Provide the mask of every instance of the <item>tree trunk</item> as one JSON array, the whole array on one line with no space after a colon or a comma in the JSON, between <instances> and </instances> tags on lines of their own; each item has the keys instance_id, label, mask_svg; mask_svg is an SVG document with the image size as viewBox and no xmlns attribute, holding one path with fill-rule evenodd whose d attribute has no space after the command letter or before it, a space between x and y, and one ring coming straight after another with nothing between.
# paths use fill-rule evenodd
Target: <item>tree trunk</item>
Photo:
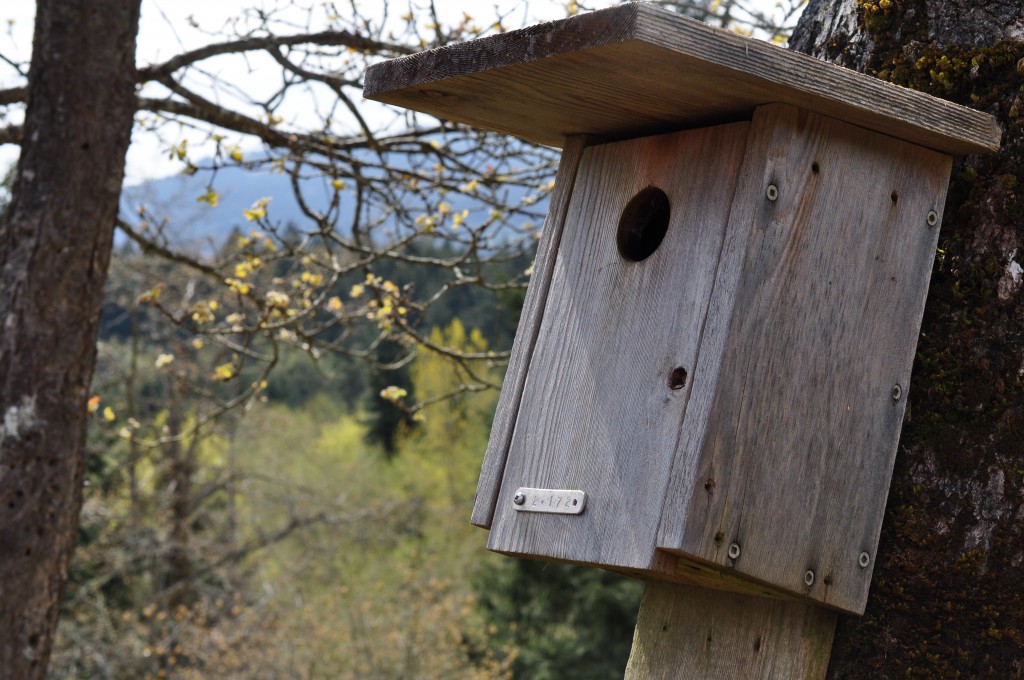
<instances>
[{"instance_id":1,"label":"tree trunk","mask_svg":"<svg viewBox=\"0 0 1024 680\"><path fill-rule=\"evenodd\" d=\"M1024 274L1024 126L1024 13L1019 2L978 2L974 0L812 0L790 43L795 49L994 114L1006 131L999 155L958 159L954 167L908 403L867 613L862 619L842 618L839 624L829 672L830 678L1024 678L1024 341Z\"/></svg>"},{"instance_id":2,"label":"tree trunk","mask_svg":"<svg viewBox=\"0 0 1024 680\"><path fill-rule=\"evenodd\" d=\"M74 545L81 499L88 392L95 356L96 336L128 141L135 108L134 52L140 0L38 0L22 152L4 225L0 229L0 373L0 639L0 679L44 678L52 644L67 565Z\"/></svg>"}]
</instances>

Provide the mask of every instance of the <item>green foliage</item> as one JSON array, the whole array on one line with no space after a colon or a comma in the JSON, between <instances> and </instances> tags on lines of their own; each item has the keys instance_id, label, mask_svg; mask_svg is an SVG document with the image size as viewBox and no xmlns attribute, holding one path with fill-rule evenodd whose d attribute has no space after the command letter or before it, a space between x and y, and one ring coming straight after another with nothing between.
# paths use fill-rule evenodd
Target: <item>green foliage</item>
<instances>
[{"instance_id":1,"label":"green foliage","mask_svg":"<svg viewBox=\"0 0 1024 680\"><path fill-rule=\"evenodd\" d=\"M499 564L481 571L475 583L475 589L492 631L489 644L496 647L511 646L521 651L513 663L514 676L536 680L558 680L562 678L621 678L629 655L633 630L642 592L642 584L617 574L587 567L520 560L506 560Z\"/></svg>"}]
</instances>

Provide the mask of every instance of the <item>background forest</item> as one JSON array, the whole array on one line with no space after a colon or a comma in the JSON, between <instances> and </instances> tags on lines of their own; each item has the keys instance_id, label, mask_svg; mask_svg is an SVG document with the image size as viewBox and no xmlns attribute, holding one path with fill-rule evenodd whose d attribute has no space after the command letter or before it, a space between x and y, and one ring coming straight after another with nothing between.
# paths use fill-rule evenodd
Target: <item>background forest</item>
<instances>
[{"instance_id":1,"label":"background forest","mask_svg":"<svg viewBox=\"0 0 1024 680\"><path fill-rule=\"evenodd\" d=\"M100 341L82 523L51 672L54 677L481 677L584 677L621 677L639 601L640 584L597 570L520 562L485 552L486 533L470 526L467 519L497 393L493 390L455 394L411 415L380 393L399 390L421 401L457 392L464 378L457 362L441 353L424 353L397 371L379 371L366 361L329 354L316 359L294 348L284 349L270 375L245 367L229 380L216 380L228 352L203 353L205 340L181 331L143 301L138 272L149 265L135 247L128 244L115 253ZM431 309L441 321L428 327L431 344L473 354L508 347L516 323L518 294L499 299L475 288L457 301ZM259 399L211 418L206 409L212 395L195 394L195 382L213 375L209 389L226 391L231 381L267 381ZM426 287L439 270L404 267L389 272L390 277ZM330 291L349 303L363 280L350 276ZM171 263L161 273L163 280L188 286L190 273ZM484 379L500 380L500 367L485 368ZM237 235L225 247L233 250L244 236Z\"/></svg>"}]
</instances>

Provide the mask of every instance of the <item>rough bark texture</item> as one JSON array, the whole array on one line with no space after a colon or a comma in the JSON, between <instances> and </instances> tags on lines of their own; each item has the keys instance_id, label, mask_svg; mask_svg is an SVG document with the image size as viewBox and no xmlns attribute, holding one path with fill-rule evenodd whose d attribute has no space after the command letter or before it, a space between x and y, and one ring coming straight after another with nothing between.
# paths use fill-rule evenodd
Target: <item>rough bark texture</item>
<instances>
[{"instance_id":1,"label":"rough bark texture","mask_svg":"<svg viewBox=\"0 0 1024 680\"><path fill-rule=\"evenodd\" d=\"M44 677L52 643L67 564L74 545L80 507L88 389L94 364L96 335L124 164L135 107L134 53L140 0L38 0L33 54L22 153L5 222L0 228L0 547L0 677L19 680Z\"/></svg>"},{"instance_id":2,"label":"rough bark texture","mask_svg":"<svg viewBox=\"0 0 1024 680\"><path fill-rule=\"evenodd\" d=\"M1024 25L1024 11L1019 0L996 2L969 0L812 0L791 42L795 49L997 115L1005 132L998 156L960 158L954 167L909 398L870 601L863 619L843 618L837 631L829 678L1024 678L1024 289Z\"/></svg>"}]
</instances>

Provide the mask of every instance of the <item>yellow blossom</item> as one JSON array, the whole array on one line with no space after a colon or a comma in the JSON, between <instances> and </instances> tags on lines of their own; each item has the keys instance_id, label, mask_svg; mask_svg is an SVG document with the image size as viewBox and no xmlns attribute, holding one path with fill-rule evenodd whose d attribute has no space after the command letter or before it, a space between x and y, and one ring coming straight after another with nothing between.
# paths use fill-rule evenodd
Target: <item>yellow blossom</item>
<instances>
[{"instance_id":1,"label":"yellow blossom","mask_svg":"<svg viewBox=\"0 0 1024 680\"><path fill-rule=\"evenodd\" d=\"M214 379L222 381L230 380L235 374L235 366L231 363L225 363L216 367L214 373Z\"/></svg>"},{"instance_id":2,"label":"yellow blossom","mask_svg":"<svg viewBox=\"0 0 1024 680\"><path fill-rule=\"evenodd\" d=\"M191 319L197 323L206 323L214 321L214 316L212 312L211 305L204 303L197 303L192 310Z\"/></svg>"},{"instance_id":3,"label":"yellow blossom","mask_svg":"<svg viewBox=\"0 0 1024 680\"><path fill-rule=\"evenodd\" d=\"M174 355L167 353L161 353L156 359L154 364L157 369L163 368L171 364L174 360Z\"/></svg>"},{"instance_id":4,"label":"yellow blossom","mask_svg":"<svg viewBox=\"0 0 1024 680\"><path fill-rule=\"evenodd\" d=\"M408 391L404 388L392 385L385 388L380 391L380 397L390 402L395 403L409 395Z\"/></svg>"},{"instance_id":5,"label":"yellow blossom","mask_svg":"<svg viewBox=\"0 0 1024 680\"><path fill-rule=\"evenodd\" d=\"M212 207L216 207L219 202L220 195L215 191L211 187L203 194L197 198L197 202L207 203Z\"/></svg>"},{"instance_id":6,"label":"yellow blossom","mask_svg":"<svg viewBox=\"0 0 1024 680\"><path fill-rule=\"evenodd\" d=\"M266 293L265 299L268 306L272 308L284 309L288 307L290 301L289 297L285 293L275 290L271 290Z\"/></svg>"},{"instance_id":7,"label":"yellow blossom","mask_svg":"<svg viewBox=\"0 0 1024 680\"><path fill-rule=\"evenodd\" d=\"M244 217L249 221L255 221L266 216L267 212L266 208L271 199L268 197L264 197L254 202L248 210L244 210L243 213Z\"/></svg>"},{"instance_id":8,"label":"yellow blossom","mask_svg":"<svg viewBox=\"0 0 1024 680\"><path fill-rule=\"evenodd\" d=\"M249 294L250 286L242 281L233 278L229 278L224 281L229 287L230 289L243 295Z\"/></svg>"}]
</instances>

